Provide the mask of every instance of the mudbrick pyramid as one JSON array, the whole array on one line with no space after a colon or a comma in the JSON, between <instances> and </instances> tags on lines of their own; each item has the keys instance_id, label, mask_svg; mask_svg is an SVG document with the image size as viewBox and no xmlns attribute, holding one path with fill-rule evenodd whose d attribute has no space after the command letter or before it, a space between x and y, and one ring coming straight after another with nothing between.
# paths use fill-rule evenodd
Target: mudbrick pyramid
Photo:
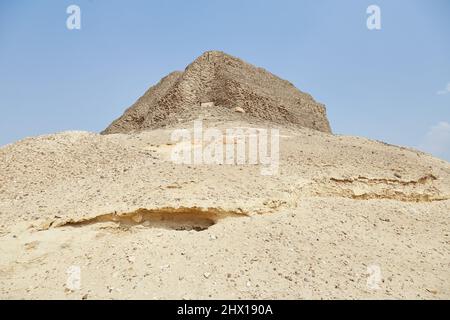
<instances>
[{"instance_id":1,"label":"mudbrick pyramid","mask_svg":"<svg viewBox=\"0 0 450 320\"><path fill-rule=\"evenodd\" d=\"M326 132L331 132L324 105L317 102L308 94L302 92L289 82L280 78L261 68L256 67L230 55L217 51L209 51L201 55L182 72L176 71L163 78L159 83L151 88L119 118L103 131L102 134L136 132L160 127L183 121L187 117L194 117L202 105L211 108L210 112L214 115L229 118L238 113L242 116L270 121L281 124L291 124Z\"/></svg>"}]
</instances>

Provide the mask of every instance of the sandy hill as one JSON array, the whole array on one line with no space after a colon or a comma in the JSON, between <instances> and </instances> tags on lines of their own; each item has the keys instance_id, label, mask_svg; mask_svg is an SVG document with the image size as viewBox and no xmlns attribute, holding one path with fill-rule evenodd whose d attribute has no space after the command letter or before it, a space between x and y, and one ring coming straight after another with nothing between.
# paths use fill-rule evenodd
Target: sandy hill
<instances>
[{"instance_id":1,"label":"sandy hill","mask_svg":"<svg viewBox=\"0 0 450 320\"><path fill-rule=\"evenodd\" d=\"M279 170L271 175L262 175L262 164L177 164L171 159L175 148L191 146L197 150L208 145L206 141L173 141L172 133L179 128L193 132L194 121L167 123L162 127L134 132L103 135L85 132L67 132L30 138L0 148L0 298L57 298L90 299L137 298L142 299L193 298L215 299L224 298L288 298L399 298L450 299L449 253L450 235L450 163L417 151L357 137L339 136L305 127L296 122L268 119L218 108L225 119L214 117L210 107L198 107L195 115L203 119L203 127L225 131L229 128L279 128ZM143 109L133 108L125 114L146 110L143 124L151 124L153 113L142 103ZM123 119L110 126L128 131L136 124ZM224 139L221 143L224 148L235 145L237 141ZM205 100L213 100L210 92Z\"/></svg>"},{"instance_id":2,"label":"sandy hill","mask_svg":"<svg viewBox=\"0 0 450 320\"><path fill-rule=\"evenodd\" d=\"M202 103L215 103L209 109L209 116L232 119L236 117L233 112L239 110L247 116L271 121L282 124L293 124L326 132L331 132L324 105L318 103L309 95L298 90L288 81L281 79L262 68L258 68L230 55L217 51L210 51L204 53L188 66L184 72L174 72L165 77L156 85L152 87L118 119L113 122L103 133L124 133L156 128L194 118L199 114Z\"/></svg>"}]
</instances>

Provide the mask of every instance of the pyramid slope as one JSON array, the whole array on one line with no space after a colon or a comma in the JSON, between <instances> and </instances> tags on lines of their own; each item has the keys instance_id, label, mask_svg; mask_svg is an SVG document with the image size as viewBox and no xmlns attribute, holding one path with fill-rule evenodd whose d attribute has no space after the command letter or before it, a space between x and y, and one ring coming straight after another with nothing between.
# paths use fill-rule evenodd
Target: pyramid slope
<instances>
[{"instance_id":1,"label":"pyramid slope","mask_svg":"<svg viewBox=\"0 0 450 320\"><path fill-rule=\"evenodd\" d=\"M215 114L215 108L228 109L230 118L237 106L245 111L244 117L261 119L280 124L292 124L329 133L331 129L326 114L325 106L315 101L310 95L300 91L288 81L281 79L267 71L249 64L239 59L218 51L210 51L204 53L186 68L184 72L174 72L165 77L156 85L151 88L119 118L104 130L102 134L136 132L161 127L182 121L179 116L185 114L195 115L203 102L214 102L216 107L212 107L210 114Z\"/></svg>"}]
</instances>

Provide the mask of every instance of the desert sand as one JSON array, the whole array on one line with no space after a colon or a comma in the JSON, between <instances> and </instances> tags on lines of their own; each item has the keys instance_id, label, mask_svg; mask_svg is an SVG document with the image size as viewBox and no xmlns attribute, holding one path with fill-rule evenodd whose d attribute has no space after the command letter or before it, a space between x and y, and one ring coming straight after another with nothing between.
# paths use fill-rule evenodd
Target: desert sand
<instances>
[{"instance_id":1,"label":"desert sand","mask_svg":"<svg viewBox=\"0 0 450 320\"><path fill-rule=\"evenodd\" d=\"M185 93L190 91L183 84L187 79L176 80L168 86L188 90L176 97L168 88L168 98L163 94L131 108L101 134L72 131L30 138L0 148L0 299L450 299L450 163L411 149L358 137L332 135L324 107L311 98L297 100L301 108L290 105L291 98L268 100L262 83L254 95L245 85L238 85L254 99L251 104L231 104L235 90L225 91L227 106L211 93L216 90L191 96L189 109L185 104ZM178 144L170 138L175 128L192 130L194 119L202 119L204 126L225 131L227 128L279 128L279 168L275 175L261 175L261 164L193 164L193 165L173 163L172 153ZM165 115L160 109L168 100L175 108ZM278 100L285 115L268 108ZM79 270L77 283L70 282L71 271ZM312 109L306 118L301 115Z\"/></svg>"}]
</instances>

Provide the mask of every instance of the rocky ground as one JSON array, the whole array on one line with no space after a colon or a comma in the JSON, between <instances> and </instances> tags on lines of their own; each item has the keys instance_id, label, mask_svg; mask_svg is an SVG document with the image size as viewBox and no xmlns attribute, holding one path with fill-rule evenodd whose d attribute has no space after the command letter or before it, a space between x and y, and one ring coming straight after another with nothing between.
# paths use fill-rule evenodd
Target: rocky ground
<instances>
[{"instance_id":1,"label":"rocky ground","mask_svg":"<svg viewBox=\"0 0 450 320\"><path fill-rule=\"evenodd\" d=\"M450 164L417 151L355 137L341 136L286 125L281 128L279 169L274 175L261 175L261 165L176 164L171 159L172 150L179 145L169 138L175 128L193 128L191 121L140 133L101 135L84 132L68 132L26 139L0 149L0 298L101 299L134 298L143 299L194 298L216 299L220 298L273 299L395 298L450 299ZM270 128L273 124L260 121L211 119L203 123L204 127L226 128L243 127Z\"/></svg>"}]
</instances>

